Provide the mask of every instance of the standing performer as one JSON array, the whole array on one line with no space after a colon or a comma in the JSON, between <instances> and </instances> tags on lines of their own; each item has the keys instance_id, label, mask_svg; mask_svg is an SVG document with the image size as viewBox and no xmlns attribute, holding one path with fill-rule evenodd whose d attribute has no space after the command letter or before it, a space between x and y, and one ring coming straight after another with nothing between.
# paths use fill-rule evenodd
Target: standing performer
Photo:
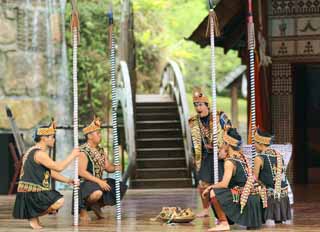
<instances>
[{"instance_id":1,"label":"standing performer","mask_svg":"<svg viewBox=\"0 0 320 232\"><path fill-rule=\"evenodd\" d=\"M59 174L62 171L70 164L73 159L80 155L79 149L74 149L70 155L64 161L53 161L49 156L47 152L48 149L54 147L55 137L55 125L53 120L49 127L40 127L35 130L34 137L36 144L27 150L23 157L21 171L13 213L13 217L19 219L28 219L32 228L35 229L39 229L43 228L40 224L39 217L51 213L57 212L58 209L62 207L64 200L63 195L51 188L51 178L73 185L74 181Z\"/></svg>"},{"instance_id":2,"label":"standing performer","mask_svg":"<svg viewBox=\"0 0 320 232\"><path fill-rule=\"evenodd\" d=\"M190 118L189 121L189 125L191 129L192 141L193 149L194 153L195 165L197 173L197 178L199 182L198 187L200 197L205 188L214 183L213 156L213 119L212 114L208 106L209 102L207 97L200 91L194 93L193 102L197 115ZM222 139L223 131L231 126L231 122L228 118L225 113L221 112L217 112L217 118L219 119L219 123L217 124L218 138L218 146L222 145ZM209 217L209 209L210 205L208 199L202 199L203 211L196 216L199 217ZM223 176L223 161L222 159L218 161L219 169L219 179Z\"/></svg>"},{"instance_id":3,"label":"standing performer","mask_svg":"<svg viewBox=\"0 0 320 232\"><path fill-rule=\"evenodd\" d=\"M103 148L98 145L101 143L100 122L98 118L94 118L93 122L82 130L86 138L86 143L80 146L79 166L80 186L79 200L80 214L80 219L84 221L89 221L88 210L92 209L98 218L99 219L103 218L101 207L108 205L112 206L116 204L115 180L110 178L103 179L103 171L106 171L110 173L121 170L121 167L110 163ZM120 182L121 196L121 200L127 189L126 185Z\"/></svg>"},{"instance_id":4,"label":"standing performer","mask_svg":"<svg viewBox=\"0 0 320 232\"><path fill-rule=\"evenodd\" d=\"M206 188L202 195L203 198L208 198L207 194L210 193L210 199L220 223L215 227L212 228L208 231L223 231L230 230L229 222L232 223L236 223L249 228L259 228L262 224L262 212L261 199L265 208L266 206L266 192L265 188L258 186L251 174L251 168L249 163L241 151L241 137L238 133L235 128L230 128L223 134L224 147L228 152L227 157L224 163L224 174L221 181Z\"/></svg>"},{"instance_id":5,"label":"standing performer","mask_svg":"<svg viewBox=\"0 0 320 232\"><path fill-rule=\"evenodd\" d=\"M268 203L268 208L265 209L264 214L264 220L273 220L278 223L280 223L284 221L291 220L291 209L288 194L288 186L284 170L283 159L282 155L277 151L270 148L273 138L269 133L260 131L260 129L257 129L255 135L255 147L258 154L257 155L254 161L254 173L256 177L260 181L265 185L267 189Z\"/></svg>"}]
</instances>

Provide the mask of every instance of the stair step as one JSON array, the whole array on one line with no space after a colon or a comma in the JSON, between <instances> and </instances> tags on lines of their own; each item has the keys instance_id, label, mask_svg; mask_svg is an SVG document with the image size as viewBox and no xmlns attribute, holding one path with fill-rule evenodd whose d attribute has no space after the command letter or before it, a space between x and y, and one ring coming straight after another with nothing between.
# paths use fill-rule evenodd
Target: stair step
<instances>
[{"instance_id":1,"label":"stair step","mask_svg":"<svg viewBox=\"0 0 320 232\"><path fill-rule=\"evenodd\" d=\"M169 128L167 129L142 129L136 130L136 138L140 139L141 138L168 138L181 137L182 139L182 130L179 128Z\"/></svg>"},{"instance_id":2,"label":"stair step","mask_svg":"<svg viewBox=\"0 0 320 232\"><path fill-rule=\"evenodd\" d=\"M157 94L146 94L148 95L141 94L137 94L136 97L136 102L139 103L143 103L158 102L156 103L165 102L173 102L173 99L171 95L167 94L163 95Z\"/></svg>"},{"instance_id":3,"label":"stair step","mask_svg":"<svg viewBox=\"0 0 320 232\"><path fill-rule=\"evenodd\" d=\"M136 114L136 120L139 121L152 121L161 119L162 120L179 120L179 114L177 112L173 112L149 113L143 113L141 112Z\"/></svg>"},{"instance_id":4,"label":"stair step","mask_svg":"<svg viewBox=\"0 0 320 232\"><path fill-rule=\"evenodd\" d=\"M138 130L141 129L156 129L173 128L181 128L181 125L179 120L157 120L153 121L136 121L136 127Z\"/></svg>"},{"instance_id":5,"label":"stair step","mask_svg":"<svg viewBox=\"0 0 320 232\"><path fill-rule=\"evenodd\" d=\"M135 179L131 181L132 188L138 189L155 188L188 188L192 187L192 182L191 178L159 178L155 179Z\"/></svg>"},{"instance_id":6,"label":"stair step","mask_svg":"<svg viewBox=\"0 0 320 232\"><path fill-rule=\"evenodd\" d=\"M175 137L176 138L140 138L136 140L136 144L137 148L145 148L162 147L168 147L166 148L173 147L183 147L183 140L184 139Z\"/></svg>"},{"instance_id":7,"label":"stair step","mask_svg":"<svg viewBox=\"0 0 320 232\"><path fill-rule=\"evenodd\" d=\"M135 179L141 179L168 178L184 178L188 176L188 172L187 168L150 168L146 169L136 169L136 172Z\"/></svg>"},{"instance_id":8,"label":"stair step","mask_svg":"<svg viewBox=\"0 0 320 232\"><path fill-rule=\"evenodd\" d=\"M185 157L185 154L184 147L175 147L171 148L138 148L137 151L137 158L170 158Z\"/></svg>"},{"instance_id":9,"label":"stair step","mask_svg":"<svg viewBox=\"0 0 320 232\"><path fill-rule=\"evenodd\" d=\"M138 102L136 103L136 107L157 107L170 106L177 107L177 103L173 101L167 101L165 102Z\"/></svg>"},{"instance_id":10,"label":"stair step","mask_svg":"<svg viewBox=\"0 0 320 232\"><path fill-rule=\"evenodd\" d=\"M159 105L161 106L153 105L155 106L137 106L136 108L136 112L137 114L144 113L178 113L178 109L176 105L163 106Z\"/></svg>"},{"instance_id":11,"label":"stair step","mask_svg":"<svg viewBox=\"0 0 320 232\"><path fill-rule=\"evenodd\" d=\"M180 157L178 158L137 158L136 160L138 169L147 168L181 168L186 166L186 164L185 157Z\"/></svg>"}]
</instances>

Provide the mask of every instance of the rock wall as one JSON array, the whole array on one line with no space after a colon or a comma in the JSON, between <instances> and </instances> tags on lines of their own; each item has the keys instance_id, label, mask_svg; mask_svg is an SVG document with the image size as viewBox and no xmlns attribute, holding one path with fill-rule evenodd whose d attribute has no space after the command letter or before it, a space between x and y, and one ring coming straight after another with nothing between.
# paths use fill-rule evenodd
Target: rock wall
<instances>
[{"instance_id":1,"label":"rock wall","mask_svg":"<svg viewBox=\"0 0 320 232\"><path fill-rule=\"evenodd\" d=\"M60 12L54 8L49 9L46 1L42 1L40 5L35 5L40 2L29 0L29 5L22 0L20 1L11 1L11 5L4 1L0 1L0 132L10 131L10 125L4 111L4 106L7 105L12 109L18 126L26 135L26 139L30 144L31 140L32 129L40 124L47 124L51 117L57 116L57 107L66 107L57 104L61 78L61 58L62 54L61 50L62 46Z\"/></svg>"}]
</instances>

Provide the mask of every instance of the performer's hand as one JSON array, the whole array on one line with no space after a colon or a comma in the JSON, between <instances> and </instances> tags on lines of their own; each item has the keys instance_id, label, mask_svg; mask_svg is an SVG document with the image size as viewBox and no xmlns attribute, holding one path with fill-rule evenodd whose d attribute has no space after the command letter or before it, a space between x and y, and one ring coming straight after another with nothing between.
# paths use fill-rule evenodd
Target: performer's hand
<instances>
[{"instance_id":1,"label":"performer's hand","mask_svg":"<svg viewBox=\"0 0 320 232\"><path fill-rule=\"evenodd\" d=\"M100 180L98 184L99 184L100 188L105 191L111 191L111 189L110 184L109 186L106 180Z\"/></svg>"},{"instance_id":2,"label":"performer's hand","mask_svg":"<svg viewBox=\"0 0 320 232\"><path fill-rule=\"evenodd\" d=\"M121 171L122 170L122 166L120 165L114 165L114 170L117 171Z\"/></svg>"},{"instance_id":3,"label":"performer's hand","mask_svg":"<svg viewBox=\"0 0 320 232\"><path fill-rule=\"evenodd\" d=\"M208 187L203 191L202 196L203 199L207 198L207 196L210 190L211 190L211 186Z\"/></svg>"},{"instance_id":4,"label":"performer's hand","mask_svg":"<svg viewBox=\"0 0 320 232\"><path fill-rule=\"evenodd\" d=\"M213 150L213 146L210 144L205 144L206 149L209 150Z\"/></svg>"},{"instance_id":5,"label":"performer's hand","mask_svg":"<svg viewBox=\"0 0 320 232\"><path fill-rule=\"evenodd\" d=\"M79 157L80 153L81 153L79 148L75 148L73 149L71 154L74 158Z\"/></svg>"},{"instance_id":6,"label":"performer's hand","mask_svg":"<svg viewBox=\"0 0 320 232\"><path fill-rule=\"evenodd\" d=\"M79 187L80 186L80 182L78 178L78 180L70 179L69 179L67 183L68 184L72 186L74 186L74 185Z\"/></svg>"}]
</instances>

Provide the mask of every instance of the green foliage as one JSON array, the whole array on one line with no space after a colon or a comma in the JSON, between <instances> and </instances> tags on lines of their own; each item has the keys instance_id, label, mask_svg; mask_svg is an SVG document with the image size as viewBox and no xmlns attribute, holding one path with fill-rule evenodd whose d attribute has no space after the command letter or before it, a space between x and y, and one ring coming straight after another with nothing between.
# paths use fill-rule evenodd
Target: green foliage
<instances>
[{"instance_id":1,"label":"green foliage","mask_svg":"<svg viewBox=\"0 0 320 232\"><path fill-rule=\"evenodd\" d=\"M79 111L80 123L91 121L94 113L104 119L108 117L111 89L110 76L108 43L109 41L107 29L108 26L106 14L109 8L109 0L93 1L78 0L78 9L80 13L80 45L78 49L78 73L79 91ZM66 11L66 27L67 35L66 35L68 50L69 70L72 71L72 38L70 29L71 9L70 3ZM120 0L116 1L113 1L115 13L115 21L119 21L120 15ZM115 32L117 38L118 36L118 28L115 26ZM72 77L72 73L70 73L70 77Z\"/></svg>"},{"instance_id":2,"label":"green foliage","mask_svg":"<svg viewBox=\"0 0 320 232\"><path fill-rule=\"evenodd\" d=\"M178 61L183 70L187 92L191 93L194 87L201 87L209 90L211 85L210 74L210 49L206 48L202 49L193 42L185 40L193 31L208 13L208 2L203 0L169 0L171 1L163 0L152 1L146 0L133 0L135 23L135 34L137 51L138 93L157 92L160 81L159 79L160 65L158 64L163 64L166 60L171 59ZM240 60L237 56L236 52L232 51L225 55L221 48L216 48L216 72L218 82L226 74L240 64Z\"/></svg>"},{"instance_id":3,"label":"green foliage","mask_svg":"<svg viewBox=\"0 0 320 232\"><path fill-rule=\"evenodd\" d=\"M210 71L210 48L202 49L197 45L190 41L185 40L208 13L208 8L206 0L133 0L134 18L134 30L136 42L136 49L137 93L155 93L159 91L160 73L163 63L170 58L178 61L184 74L187 93L191 94L194 87L202 87L209 96L211 89ZM111 0L78 0L78 7L80 14L81 31L80 32L81 40L78 52L79 104L80 122L88 122L95 113L103 119L108 118L110 108L110 97L111 87L109 69L109 60L107 22L106 14ZM221 48L216 48L216 72L218 82L227 73L241 63L235 52L229 52L226 56ZM66 20L69 66L69 70L72 71L72 45L70 29L70 17L71 13L70 4L67 4ZM115 31L115 39L119 40L119 28L121 13L121 0L113 0Z\"/></svg>"}]
</instances>

